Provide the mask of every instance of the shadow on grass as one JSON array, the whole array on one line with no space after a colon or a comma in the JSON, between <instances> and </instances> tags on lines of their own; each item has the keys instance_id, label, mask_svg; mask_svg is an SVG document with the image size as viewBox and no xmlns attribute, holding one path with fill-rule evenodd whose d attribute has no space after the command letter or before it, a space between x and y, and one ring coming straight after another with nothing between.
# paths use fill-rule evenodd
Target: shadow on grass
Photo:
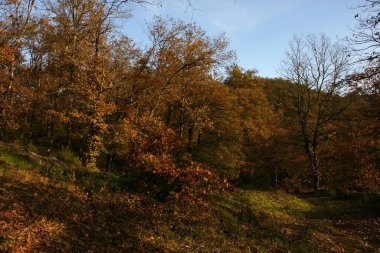
<instances>
[{"instance_id":1,"label":"shadow on grass","mask_svg":"<svg viewBox=\"0 0 380 253\"><path fill-rule=\"evenodd\" d=\"M343 198L320 197L314 198L310 196L302 198L283 193L255 191L248 191L220 198L215 204L215 211L220 218L221 227L223 227L226 235L240 237L243 244L250 245L251 249L260 252L377 252L379 247L380 222L379 218L380 214L368 201L364 206L363 200Z\"/></svg>"},{"instance_id":2,"label":"shadow on grass","mask_svg":"<svg viewBox=\"0 0 380 253\"><path fill-rule=\"evenodd\" d=\"M128 203L122 203L111 198L107 199L101 199L94 196L90 197L77 189L68 189L61 185L55 185L51 183L35 182L24 182L10 177L0 177L0 189L1 193L0 200L0 249L5 251L20 250L25 250L33 252L113 252L118 251L141 252L160 252L159 248L141 240L136 235L137 226L141 220L150 220L142 213L129 207Z\"/></svg>"},{"instance_id":3,"label":"shadow on grass","mask_svg":"<svg viewBox=\"0 0 380 253\"><path fill-rule=\"evenodd\" d=\"M313 220L315 224L325 224L325 226L318 225L315 229L318 233L329 234L341 241L350 248L361 250L359 252L377 252L380 247L380 205L380 197L378 194L370 193L356 193L352 194L346 194L333 197L329 196L309 196L305 200L317 207L314 211L307 214L308 219Z\"/></svg>"}]
</instances>

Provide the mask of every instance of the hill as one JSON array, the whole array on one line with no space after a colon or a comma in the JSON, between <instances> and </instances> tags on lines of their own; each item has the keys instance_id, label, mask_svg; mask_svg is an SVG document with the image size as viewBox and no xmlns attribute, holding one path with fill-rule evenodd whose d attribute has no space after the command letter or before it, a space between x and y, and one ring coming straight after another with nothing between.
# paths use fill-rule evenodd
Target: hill
<instances>
[{"instance_id":1,"label":"hill","mask_svg":"<svg viewBox=\"0 0 380 253\"><path fill-rule=\"evenodd\" d=\"M380 244L380 216L378 195L360 193L338 196L331 193L298 196L279 191L262 191L231 188L213 192L198 198L197 201L188 201L171 197L161 202L149 194L130 190L127 179L103 172L88 172L68 154L61 154L56 157L46 157L18 146L1 143L0 148L0 251L11 252L196 252L379 252Z\"/></svg>"}]
</instances>

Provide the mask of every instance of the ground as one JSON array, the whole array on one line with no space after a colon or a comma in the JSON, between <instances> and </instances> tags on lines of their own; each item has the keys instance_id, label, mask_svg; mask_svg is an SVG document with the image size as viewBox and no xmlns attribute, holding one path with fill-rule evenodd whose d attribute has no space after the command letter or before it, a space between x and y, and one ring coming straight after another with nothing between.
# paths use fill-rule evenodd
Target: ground
<instances>
[{"instance_id":1,"label":"ground","mask_svg":"<svg viewBox=\"0 0 380 253\"><path fill-rule=\"evenodd\" d=\"M78 169L78 163L50 157L44 157L15 145L0 144L0 251L11 252L201 252L380 252L380 227L379 196L374 193L360 193L341 195L327 194L315 195L292 195L279 190L273 191L244 190L235 188L211 194L197 203L189 203L173 198L163 202L158 201L148 194L133 192L124 187L125 182L115 175L102 173L87 173Z\"/></svg>"}]
</instances>

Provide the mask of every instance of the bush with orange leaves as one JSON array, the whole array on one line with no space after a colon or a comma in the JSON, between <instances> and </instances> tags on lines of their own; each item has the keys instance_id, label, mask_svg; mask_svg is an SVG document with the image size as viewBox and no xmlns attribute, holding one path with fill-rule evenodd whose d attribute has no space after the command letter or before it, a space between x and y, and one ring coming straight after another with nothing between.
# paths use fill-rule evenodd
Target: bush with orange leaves
<instances>
[{"instance_id":1,"label":"bush with orange leaves","mask_svg":"<svg viewBox=\"0 0 380 253\"><path fill-rule=\"evenodd\" d=\"M177 143L176 133L162 122L159 118L148 116L143 116L135 120L128 121L126 129L133 134L129 134L130 141L128 157L127 187L133 190L141 192L147 192L154 195L157 200L165 201L169 198L180 201L193 202L200 197L210 194L212 191L224 188L225 183L216 174L205 168L200 163L190 162L184 164L180 164L175 160L174 149Z\"/></svg>"}]
</instances>

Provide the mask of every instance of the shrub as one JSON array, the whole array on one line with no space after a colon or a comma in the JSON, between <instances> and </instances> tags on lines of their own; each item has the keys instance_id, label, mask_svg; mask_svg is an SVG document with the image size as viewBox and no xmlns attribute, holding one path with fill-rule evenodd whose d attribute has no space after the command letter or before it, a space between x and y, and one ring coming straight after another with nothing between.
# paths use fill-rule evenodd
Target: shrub
<instances>
[{"instance_id":1,"label":"shrub","mask_svg":"<svg viewBox=\"0 0 380 253\"><path fill-rule=\"evenodd\" d=\"M58 152L57 157L60 160L65 162L78 168L82 167L82 163L79 157L77 156L72 152L68 149L62 149L62 150Z\"/></svg>"}]
</instances>

